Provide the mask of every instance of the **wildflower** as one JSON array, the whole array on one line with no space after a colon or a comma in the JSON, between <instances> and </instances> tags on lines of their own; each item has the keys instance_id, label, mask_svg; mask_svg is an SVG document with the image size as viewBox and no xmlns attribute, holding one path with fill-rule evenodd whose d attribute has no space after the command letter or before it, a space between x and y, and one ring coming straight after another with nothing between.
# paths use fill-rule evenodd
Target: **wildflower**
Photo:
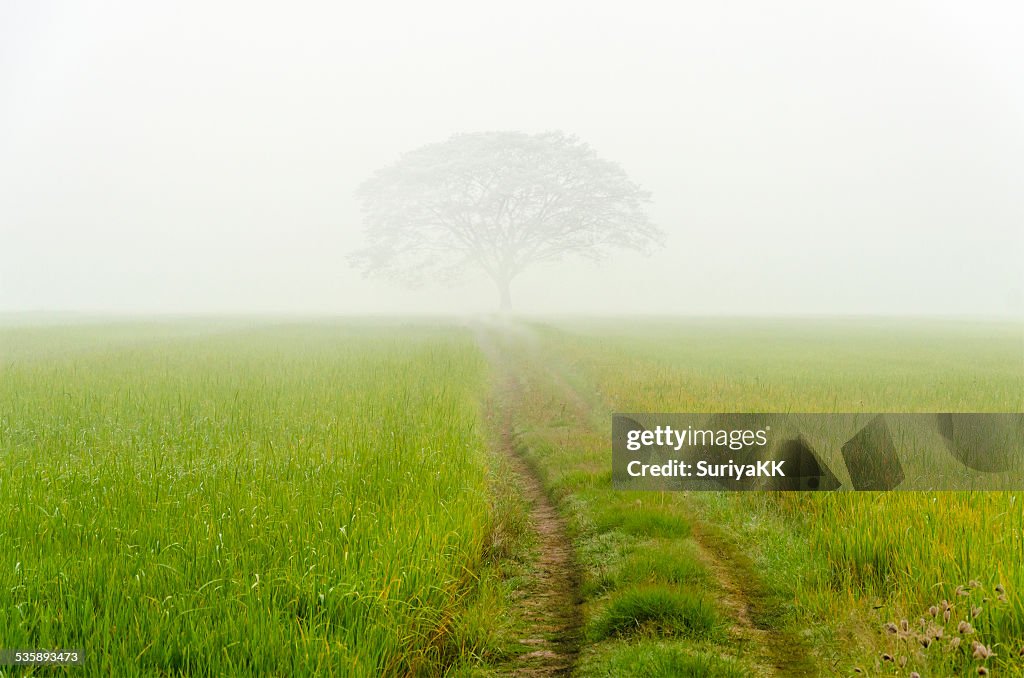
<instances>
[{"instance_id":1,"label":"wildflower","mask_svg":"<svg viewBox=\"0 0 1024 678\"><path fill-rule=\"evenodd\" d=\"M954 650L958 648L961 643L961 639L958 637L951 637L949 642L950 648Z\"/></svg>"},{"instance_id":2,"label":"wildflower","mask_svg":"<svg viewBox=\"0 0 1024 678\"><path fill-rule=\"evenodd\" d=\"M972 607L971 610L971 616L972 618L976 618L980 615L982 611L982 607Z\"/></svg>"},{"instance_id":3,"label":"wildflower","mask_svg":"<svg viewBox=\"0 0 1024 678\"><path fill-rule=\"evenodd\" d=\"M898 628L895 623L891 622L887 622L885 626L886 630L891 634L895 634L898 632Z\"/></svg>"},{"instance_id":4,"label":"wildflower","mask_svg":"<svg viewBox=\"0 0 1024 678\"><path fill-rule=\"evenodd\" d=\"M985 660L994 655L994 654L991 650L981 643L976 642L972 644L974 658L980 660Z\"/></svg>"},{"instance_id":5,"label":"wildflower","mask_svg":"<svg viewBox=\"0 0 1024 678\"><path fill-rule=\"evenodd\" d=\"M909 624L908 620L904 619L902 619L900 623L900 627L901 629L904 633L908 633L909 631Z\"/></svg>"},{"instance_id":6,"label":"wildflower","mask_svg":"<svg viewBox=\"0 0 1024 678\"><path fill-rule=\"evenodd\" d=\"M892 656L887 653L883 653L882 656L882 660L885 662L894 662L894 658Z\"/></svg>"},{"instance_id":7,"label":"wildflower","mask_svg":"<svg viewBox=\"0 0 1024 678\"><path fill-rule=\"evenodd\" d=\"M970 580L969 585L972 588L980 588L982 587L981 583L977 580Z\"/></svg>"},{"instance_id":8,"label":"wildflower","mask_svg":"<svg viewBox=\"0 0 1024 678\"><path fill-rule=\"evenodd\" d=\"M958 628L958 632L963 635L967 635L972 634L974 630L970 623L964 620L959 623Z\"/></svg>"},{"instance_id":9,"label":"wildflower","mask_svg":"<svg viewBox=\"0 0 1024 678\"><path fill-rule=\"evenodd\" d=\"M950 620L951 614L951 609L947 608L944 612L943 615L944 623L948 622Z\"/></svg>"},{"instance_id":10,"label":"wildflower","mask_svg":"<svg viewBox=\"0 0 1024 678\"><path fill-rule=\"evenodd\" d=\"M989 674L987 668L983 666L979 666L977 671L978 675L983 676L988 676Z\"/></svg>"},{"instance_id":11,"label":"wildflower","mask_svg":"<svg viewBox=\"0 0 1024 678\"><path fill-rule=\"evenodd\" d=\"M995 589L996 593L1000 594L1004 594L1006 592L1005 591L1004 587L1000 584L995 587Z\"/></svg>"},{"instance_id":12,"label":"wildflower","mask_svg":"<svg viewBox=\"0 0 1024 678\"><path fill-rule=\"evenodd\" d=\"M927 636L923 636L918 639L920 643L924 649L928 649L933 639Z\"/></svg>"},{"instance_id":13,"label":"wildflower","mask_svg":"<svg viewBox=\"0 0 1024 678\"><path fill-rule=\"evenodd\" d=\"M909 678L921 678L920 674L917 672L915 671L911 673Z\"/></svg>"},{"instance_id":14,"label":"wildflower","mask_svg":"<svg viewBox=\"0 0 1024 678\"><path fill-rule=\"evenodd\" d=\"M936 618L938 614L939 610L937 606L934 605L929 608L929 614L930 614L932 618Z\"/></svg>"}]
</instances>

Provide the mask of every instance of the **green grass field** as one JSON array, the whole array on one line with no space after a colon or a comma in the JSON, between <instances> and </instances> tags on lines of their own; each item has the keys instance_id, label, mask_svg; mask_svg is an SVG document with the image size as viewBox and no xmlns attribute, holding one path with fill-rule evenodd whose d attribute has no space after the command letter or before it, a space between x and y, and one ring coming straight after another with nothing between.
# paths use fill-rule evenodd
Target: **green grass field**
<instances>
[{"instance_id":1,"label":"green grass field","mask_svg":"<svg viewBox=\"0 0 1024 678\"><path fill-rule=\"evenodd\" d=\"M794 493L696 493L689 496L656 494L613 497L606 489L607 440L590 440L585 456L561 446L558 432L538 409L534 414L540 465L550 466L553 491L566 495L577 516L591 514L597 519L582 530L581 544L607 544L598 557L584 559L593 577L595 618L632 588L638 554L670 571L669 562L688 567L692 558L669 553L679 540L665 540L663 520L670 515L705 524L705 542L720 543L728 565L757 582L750 589L762 624L787 632L778 642L795 648L801 640L818 673L846 675L858 668L873 674L976 675L979 666L1008 675L1024 674L1024 514L1022 493L845 493L834 495ZM533 327L548 364L558 364L573 390L590 398L597 420L614 411L691 412L1021 411L1024 406L1024 329L994 323L863 321L683 321L630 324L599 322ZM984 662L975 660L969 644L978 640L998 654ZM962 620L975 629L955 650L948 644ZM921 646L921 617L929 634L943 626L943 641ZM914 624L910 634L883 632L886 622ZM660 572L649 577L672 592L680 585ZM952 602L951 621L943 623L942 599ZM616 517L617 525L600 520L604 511ZM964 597L956 588L977 583ZM728 593L711 584L711 597ZM929 611L933 605L941 609L936 622ZM638 508L626 513L628 501L638 502ZM790 666L794 676L808 670Z\"/></svg>"},{"instance_id":2,"label":"green grass field","mask_svg":"<svg viewBox=\"0 0 1024 678\"><path fill-rule=\"evenodd\" d=\"M995 675L1024 675L1024 493L692 493L625 493L611 491L610 416L612 411L689 412L773 411L846 412L1020 411L1024 406L1024 329L1020 325L943 321L621 320L460 324L454 322L207 320L45 323L9 319L0 324L0 641L0 648L85 648L85 675L488 675L505 673L516 655L514 640L532 633L515 596L532 563L525 508L494 449L495 432L485 411L498 383L515 382L517 397L503 402L516 448L551 498L565 524L578 576L581 622L574 673L583 676L875 675L976 675L980 665ZM971 642L982 642L996 656L975 660ZM959 621L969 621L973 634L958 633Z\"/></svg>"},{"instance_id":3,"label":"green grass field","mask_svg":"<svg viewBox=\"0 0 1024 678\"><path fill-rule=\"evenodd\" d=\"M88 675L384 674L433 673L474 652L472 629L463 627L490 522L484 452L477 419L478 396L485 384L485 366L466 333L446 328L368 325L256 326L188 324L3 328L0 389L0 646L11 648L85 648Z\"/></svg>"}]
</instances>

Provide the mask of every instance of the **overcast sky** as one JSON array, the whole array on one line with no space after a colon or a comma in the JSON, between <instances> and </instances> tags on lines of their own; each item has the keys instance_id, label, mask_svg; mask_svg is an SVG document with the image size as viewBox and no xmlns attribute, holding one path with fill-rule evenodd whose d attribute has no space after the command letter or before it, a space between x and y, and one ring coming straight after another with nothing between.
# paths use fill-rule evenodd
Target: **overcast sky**
<instances>
[{"instance_id":1,"label":"overcast sky","mask_svg":"<svg viewBox=\"0 0 1024 678\"><path fill-rule=\"evenodd\" d=\"M355 186L404 151L465 131L558 129L578 135L654 194L650 215L669 235L666 248L647 258L629 253L600 264L573 262L527 271L513 286L514 302L521 311L716 313L872 313L1024 315L1024 11L1017 2L593 2L243 3L3 1L0 5L0 310L388 312L490 310L497 300L488 280L476 274L459 286L415 290L361 277L344 260L363 240Z\"/></svg>"}]
</instances>

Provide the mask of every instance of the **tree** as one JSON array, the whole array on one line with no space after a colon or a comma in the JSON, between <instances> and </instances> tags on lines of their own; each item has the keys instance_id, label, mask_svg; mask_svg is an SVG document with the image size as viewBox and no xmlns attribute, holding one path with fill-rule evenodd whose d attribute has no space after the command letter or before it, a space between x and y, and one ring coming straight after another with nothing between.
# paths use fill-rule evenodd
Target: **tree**
<instances>
[{"instance_id":1,"label":"tree","mask_svg":"<svg viewBox=\"0 0 1024 678\"><path fill-rule=\"evenodd\" d=\"M662 232L650 222L643 208L651 196L630 180L617 164L603 159L578 138L557 131L533 135L517 132L489 132L457 135L442 143L429 144L405 154L394 164L377 172L356 191L362 208L369 245L352 256L352 262L366 274L384 274L416 283L425 278L449 280L476 266L496 284L502 310L511 309L510 282L528 266L573 255L600 259L612 249L622 248L644 251L662 240Z\"/></svg>"}]
</instances>

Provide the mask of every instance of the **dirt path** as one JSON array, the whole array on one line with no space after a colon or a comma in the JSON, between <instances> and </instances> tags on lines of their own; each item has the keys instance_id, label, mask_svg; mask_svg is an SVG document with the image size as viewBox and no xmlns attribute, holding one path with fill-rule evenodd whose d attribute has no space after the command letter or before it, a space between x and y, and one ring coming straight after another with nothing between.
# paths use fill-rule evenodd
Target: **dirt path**
<instances>
[{"instance_id":1,"label":"dirt path","mask_svg":"<svg viewBox=\"0 0 1024 678\"><path fill-rule=\"evenodd\" d=\"M715 579L722 592L718 602L729 611L732 622L729 631L730 635L740 644L750 648L754 656L750 658L757 667L757 675L768 677L779 675L780 669L784 668L778 660L777 655L784 650L782 639L775 637L770 629L759 627L754 623L754 612L751 596L741 583L737 571L721 552L715 548L707 536L699 526L693 525L691 536L697 546L700 558Z\"/></svg>"},{"instance_id":2,"label":"dirt path","mask_svg":"<svg viewBox=\"0 0 1024 678\"><path fill-rule=\"evenodd\" d=\"M521 656L517 664L509 667L507 675L539 676L567 674L571 669L577 650L580 623L576 576L572 567L572 552L561 521L536 475L525 462L516 446L514 435L512 405L524 396L517 374L543 374L543 381L561 394L560 400L576 413L582 425L592 427L600 425L596 406L573 385L563 366L546 359L529 336L517 338L529 346L526 359L535 369L519 364L497 345L491 329L481 334L481 347L506 378L498 399L502 403L501 444L503 452L522 481L524 495L532 504L531 519L537 532L540 554L522 604L537 633L519 641L533 648ZM692 536L702 561L716 581L720 603L731 619L729 632L735 648L751 668L751 675L764 677L813 675L817 673L802 642L774 628L765 619L766 609L772 604L756 586L751 588L754 577L753 565L723 542L711 526L703 526L694 519Z\"/></svg>"},{"instance_id":3,"label":"dirt path","mask_svg":"<svg viewBox=\"0 0 1024 678\"><path fill-rule=\"evenodd\" d=\"M566 534L565 525L544 489L540 480L524 459L515 437L514 412L517 403L524 397L511 365L498 346L482 333L479 342L501 378L489 411L492 425L498 430L499 450L509 467L517 475L522 495L530 506L529 519L536 541L534 559L530 562L526 580L516 593L520 597L516 602L519 615L526 627L518 640L522 651L497 668L498 675L519 676L561 676L570 674L577 655L582 620L579 608L578 580L572 557L572 546Z\"/></svg>"},{"instance_id":4,"label":"dirt path","mask_svg":"<svg viewBox=\"0 0 1024 678\"><path fill-rule=\"evenodd\" d=\"M817 673L802 642L764 622L764 610L772 604L766 600L764 592L750 584L755 580L754 567L732 548L725 545L710 527L701 525L694 515L691 537L697 547L700 559L714 578L720 593L717 600L729 614L731 621L729 632L737 648L743 648L741 655L751 664L752 675L770 678L777 676L805 676ZM575 407L587 410L586 414L593 420L593 407L585 396L578 391L564 373L564 366L551 364L547 373L550 382L564 394L564 399Z\"/></svg>"},{"instance_id":5,"label":"dirt path","mask_svg":"<svg viewBox=\"0 0 1024 678\"><path fill-rule=\"evenodd\" d=\"M530 521L537 540L537 556L533 562L526 584L520 591L519 609L523 619L529 623L530 632L520 639L524 652L499 669L501 674L520 676L546 676L569 675L575 660L581 621L578 605L578 584L572 561L572 550L562 521L537 478L518 452L512 432L511 417L507 417L502 430L502 452L519 478L523 495L530 504Z\"/></svg>"}]
</instances>

